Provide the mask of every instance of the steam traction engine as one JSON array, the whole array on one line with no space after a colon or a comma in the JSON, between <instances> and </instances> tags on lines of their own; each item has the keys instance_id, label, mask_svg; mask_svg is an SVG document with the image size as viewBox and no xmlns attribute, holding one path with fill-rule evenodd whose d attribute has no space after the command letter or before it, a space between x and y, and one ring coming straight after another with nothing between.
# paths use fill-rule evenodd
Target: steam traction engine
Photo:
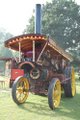
<instances>
[{"instance_id":1,"label":"steam traction engine","mask_svg":"<svg viewBox=\"0 0 80 120\"><path fill-rule=\"evenodd\" d=\"M5 46L9 48L9 47L20 52L22 54L19 54L19 62L17 63L16 64L11 71L11 75L10 84L11 86L13 83L12 90L12 96L15 103L20 104L25 102L28 97L29 92L32 92L39 95L47 95L48 97L48 102L51 109L53 109L59 106L61 97L61 87L65 88L64 89L65 95L68 97L73 97L75 94L76 90L75 81L74 68L70 66L69 62L72 61L72 58L66 53L52 40L44 35L34 34L25 34L27 35L23 35L15 37L10 39L5 42Z\"/></svg>"},{"instance_id":2,"label":"steam traction engine","mask_svg":"<svg viewBox=\"0 0 80 120\"><path fill-rule=\"evenodd\" d=\"M14 50L19 51L19 61L14 61L15 63L11 70L11 73L10 86L12 86L12 97L15 103L20 104L24 103L28 97L29 93L30 92L31 92L38 95L47 95L48 97L48 103L50 108L53 109L57 108L59 106L61 97L61 88L63 88L66 97L72 97L74 96L76 91L75 80L74 68L70 66L70 62L72 61L72 57L69 55L57 45L55 41L44 35L40 34L40 29L34 34L26 34L15 37L10 39L5 42L5 46ZM35 28L37 29L41 26L39 26ZM39 16L40 11L37 13ZM40 22L37 24L40 25ZM39 4L38 6L40 6Z\"/></svg>"}]
</instances>

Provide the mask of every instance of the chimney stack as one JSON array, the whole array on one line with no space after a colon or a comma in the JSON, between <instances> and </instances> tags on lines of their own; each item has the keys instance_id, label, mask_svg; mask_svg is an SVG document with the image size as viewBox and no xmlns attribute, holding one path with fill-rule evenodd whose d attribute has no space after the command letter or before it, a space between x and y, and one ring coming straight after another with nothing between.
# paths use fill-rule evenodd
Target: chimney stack
<instances>
[{"instance_id":1,"label":"chimney stack","mask_svg":"<svg viewBox=\"0 0 80 120\"><path fill-rule=\"evenodd\" d=\"M36 8L35 13L36 14L35 17L35 34L41 34L41 4L36 4Z\"/></svg>"}]
</instances>

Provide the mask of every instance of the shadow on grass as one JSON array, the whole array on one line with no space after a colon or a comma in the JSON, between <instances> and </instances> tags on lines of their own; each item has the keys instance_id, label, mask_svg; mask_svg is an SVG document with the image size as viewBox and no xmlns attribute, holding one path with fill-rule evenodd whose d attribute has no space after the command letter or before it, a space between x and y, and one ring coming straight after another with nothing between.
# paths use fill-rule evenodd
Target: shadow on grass
<instances>
[{"instance_id":1,"label":"shadow on grass","mask_svg":"<svg viewBox=\"0 0 80 120\"><path fill-rule=\"evenodd\" d=\"M65 117L65 116L69 118L72 118L76 120L79 120L80 116L80 94L75 94L77 95L73 98L66 98L62 97L60 106L58 106L60 107L54 110L51 110L48 105L47 96L46 98L44 97L39 97L41 96L38 97L37 95L38 99L37 98L32 100L32 102L30 99L30 102L28 101L22 105L19 106L20 108L26 110L30 112L37 113L35 114L41 115L53 117L55 117L59 116L57 117L61 116Z\"/></svg>"}]
</instances>

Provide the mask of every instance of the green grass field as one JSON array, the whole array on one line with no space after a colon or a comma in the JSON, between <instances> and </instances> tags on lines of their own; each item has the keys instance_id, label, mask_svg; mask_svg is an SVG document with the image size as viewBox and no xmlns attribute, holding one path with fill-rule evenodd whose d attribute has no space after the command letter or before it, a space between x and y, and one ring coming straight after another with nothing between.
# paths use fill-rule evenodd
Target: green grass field
<instances>
[{"instance_id":1,"label":"green grass field","mask_svg":"<svg viewBox=\"0 0 80 120\"><path fill-rule=\"evenodd\" d=\"M0 120L79 120L80 118L80 83L79 80L76 84L76 96L73 98L65 98L64 95L62 96L61 103L59 107L60 108L55 109L55 111L53 111L49 108L48 104L47 97L43 97L41 96L30 94L29 97L25 103L19 106L14 103L11 96L11 89L10 91L6 90L1 90L0 88Z\"/></svg>"}]
</instances>

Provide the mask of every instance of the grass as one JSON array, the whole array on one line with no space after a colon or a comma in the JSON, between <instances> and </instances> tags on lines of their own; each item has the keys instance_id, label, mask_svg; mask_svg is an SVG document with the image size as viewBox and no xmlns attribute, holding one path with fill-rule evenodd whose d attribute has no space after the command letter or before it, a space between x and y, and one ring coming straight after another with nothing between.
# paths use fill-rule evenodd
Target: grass
<instances>
[{"instance_id":1,"label":"grass","mask_svg":"<svg viewBox=\"0 0 80 120\"><path fill-rule=\"evenodd\" d=\"M14 103L11 96L11 90L5 89L7 90L4 90L0 89L1 90L0 93L0 120L11 120L9 119L14 120L79 120L80 116L80 85L79 80L76 84L76 93L75 97L71 98L65 98L64 95L62 96L61 103L59 107L60 108L58 108L53 111L49 108L48 103L47 97L44 97L36 95L30 94L29 97L25 103L19 106Z\"/></svg>"}]
</instances>

